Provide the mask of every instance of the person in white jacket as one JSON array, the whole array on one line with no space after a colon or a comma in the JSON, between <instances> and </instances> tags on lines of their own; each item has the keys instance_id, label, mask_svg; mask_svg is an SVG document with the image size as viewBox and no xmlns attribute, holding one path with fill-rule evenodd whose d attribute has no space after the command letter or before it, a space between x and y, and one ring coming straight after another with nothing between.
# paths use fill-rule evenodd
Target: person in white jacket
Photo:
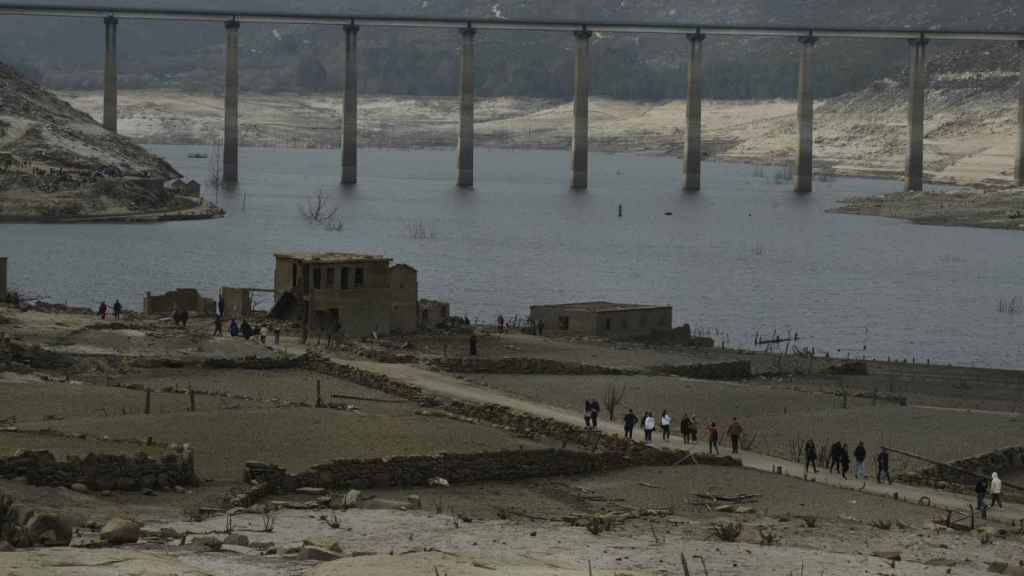
<instances>
[{"instance_id":1,"label":"person in white jacket","mask_svg":"<svg viewBox=\"0 0 1024 576\"><path fill-rule=\"evenodd\" d=\"M989 489L991 496L991 503L990 507L994 507L998 504L999 507L1003 507L1001 495L1002 489L1002 484L1001 480L996 472L993 472L991 478Z\"/></svg>"},{"instance_id":2,"label":"person in white jacket","mask_svg":"<svg viewBox=\"0 0 1024 576\"><path fill-rule=\"evenodd\" d=\"M645 443L652 443L652 438L653 432L655 428L655 418L651 412L646 412L643 423L645 438Z\"/></svg>"},{"instance_id":3,"label":"person in white jacket","mask_svg":"<svg viewBox=\"0 0 1024 576\"><path fill-rule=\"evenodd\" d=\"M672 421L671 415L669 414L667 410L664 410L661 416L660 422L662 430L662 434L663 440L668 441L670 438L670 433Z\"/></svg>"}]
</instances>

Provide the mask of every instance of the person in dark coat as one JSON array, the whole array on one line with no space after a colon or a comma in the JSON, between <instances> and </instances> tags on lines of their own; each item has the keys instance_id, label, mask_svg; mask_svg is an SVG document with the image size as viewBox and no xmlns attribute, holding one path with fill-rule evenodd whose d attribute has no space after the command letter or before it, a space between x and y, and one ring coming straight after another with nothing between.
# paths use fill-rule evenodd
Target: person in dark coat
<instances>
[{"instance_id":1,"label":"person in dark coat","mask_svg":"<svg viewBox=\"0 0 1024 576\"><path fill-rule=\"evenodd\" d=\"M629 439L633 439L633 429L637 423L638 419L633 410L631 408L624 417L623 421L624 427L624 434L625 438Z\"/></svg>"},{"instance_id":2,"label":"person in dark coat","mask_svg":"<svg viewBox=\"0 0 1024 576\"><path fill-rule=\"evenodd\" d=\"M854 456L856 464L855 471L855 478L864 480L866 477L866 470L865 463L867 455L867 452L863 442L859 442L854 451Z\"/></svg>"},{"instance_id":3,"label":"person in dark coat","mask_svg":"<svg viewBox=\"0 0 1024 576\"><path fill-rule=\"evenodd\" d=\"M887 448L883 447L877 456L877 470L876 479L878 483L882 483L883 475L890 486L892 482L889 470L889 461L890 457Z\"/></svg>"},{"instance_id":4,"label":"person in dark coat","mask_svg":"<svg viewBox=\"0 0 1024 576\"><path fill-rule=\"evenodd\" d=\"M816 463L818 458L817 450L814 441L808 438L804 448L805 466L805 475L807 475L809 469L813 469L814 473L817 473Z\"/></svg>"},{"instance_id":5,"label":"person in dark coat","mask_svg":"<svg viewBox=\"0 0 1024 576\"><path fill-rule=\"evenodd\" d=\"M985 517L986 506L985 499L988 489L988 485L986 480L982 478L978 480L975 487L976 501L976 509L981 512L983 517Z\"/></svg>"},{"instance_id":6,"label":"person in dark coat","mask_svg":"<svg viewBox=\"0 0 1024 576\"><path fill-rule=\"evenodd\" d=\"M840 467L841 474L843 479L847 479L847 474L850 468L850 455L848 445L844 443L841 448L839 455Z\"/></svg>"},{"instance_id":7,"label":"person in dark coat","mask_svg":"<svg viewBox=\"0 0 1024 576\"><path fill-rule=\"evenodd\" d=\"M681 434L685 443L689 443L691 436L691 429L693 425L691 420L688 415L684 414L681 420L680 428Z\"/></svg>"},{"instance_id":8,"label":"person in dark coat","mask_svg":"<svg viewBox=\"0 0 1024 576\"><path fill-rule=\"evenodd\" d=\"M115 320L121 319L120 318L123 308L122 304L120 302L118 298L113 305L113 311Z\"/></svg>"},{"instance_id":9,"label":"person in dark coat","mask_svg":"<svg viewBox=\"0 0 1024 576\"><path fill-rule=\"evenodd\" d=\"M837 472L841 472L841 464L842 444L838 441L831 445L829 456L829 472L832 473L833 469Z\"/></svg>"}]
</instances>

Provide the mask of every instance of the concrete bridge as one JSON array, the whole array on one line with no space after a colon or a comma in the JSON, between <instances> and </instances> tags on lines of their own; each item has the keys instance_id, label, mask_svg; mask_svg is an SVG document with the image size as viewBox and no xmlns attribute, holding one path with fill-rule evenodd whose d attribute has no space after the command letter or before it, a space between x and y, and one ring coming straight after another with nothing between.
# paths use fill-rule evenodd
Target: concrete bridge
<instances>
[{"instance_id":1,"label":"concrete bridge","mask_svg":"<svg viewBox=\"0 0 1024 576\"><path fill-rule=\"evenodd\" d=\"M345 80L343 116L341 183L349 185L357 182L357 112L358 90L357 41L360 26L432 28L457 31L461 36L459 91L461 101L455 178L459 187L474 186L474 39L481 30L562 31L575 37L574 118L570 174L571 188L583 190L588 186L589 101L591 80L590 46L593 33L658 33L684 36L689 46L687 110L687 133L683 157L683 189L696 192L701 186L702 139L701 130L703 41L710 35L778 37L799 42L798 131L795 192L808 194L813 188L813 97L810 80L813 49L819 40L833 38L904 39L909 43L910 71L905 187L909 192L923 189L923 151L925 94L928 82L926 48L930 40L985 41L1008 41L1017 43L1022 78L1019 89L1018 144L1015 159L1016 184L1024 186L1024 32L875 28L813 28L781 26L724 26L675 23L437 18L285 12L193 10L36 5L0 3L0 15L98 18L104 21L106 40L103 125L110 131L117 132L117 29L120 19L224 22L226 38L225 116L222 178L227 182L238 182L239 33L243 23L283 23L340 26L345 34Z\"/></svg>"}]
</instances>

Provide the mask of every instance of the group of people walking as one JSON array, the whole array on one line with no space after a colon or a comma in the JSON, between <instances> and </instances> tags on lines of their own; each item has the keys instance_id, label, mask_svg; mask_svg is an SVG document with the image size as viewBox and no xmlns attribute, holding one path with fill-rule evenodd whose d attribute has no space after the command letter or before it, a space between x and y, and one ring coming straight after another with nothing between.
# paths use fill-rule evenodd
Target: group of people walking
<instances>
[{"instance_id":1,"label":"group of people walking","mask_svg":"<svg viewBox=\"0 0 1024 576\"><path fill-rule=\"evenodd\" d=\"M653 443L653 434L660 426L662 441L670 441L673 419L669 411L663 410L659 418L651 411L644 412L643 416L637 416L633 410L629 409L623 419L624 437L628 439L634 438L634 430L638 425L643 430L645 443ZM680 422L680 430L684 443L698 443L698 424L696 418L684 414ZM743 429L735 417L725 433L730 437L732 448L732 453L739 453ZM719 454L719 430L716 422L711 422L707 429L708 453ZM590 414L591 406L596 406L596 401L587 401L585 407L585 414ZM586 427L591 428L591 420L584 416L588 423ZM596 417L592 424L596 427Z\"/></svg>"},{"instance_id":2,"label":"group of people walking","mask_svg":"<svg viewBox=\"0 0 1024 576\"><path fill-rule=\"evenodd\" d=\"M854 467L854 478L863 480L867 478L867 467L866 463L868 452L862 440L858 444L851 454L848 444L837 441L830 446L829 451L825 459L829 473L838 473L846 480L852 463ZM888 484L892 484L889 463L889 453L886 447L882 447L876 457L876 481L881 484L884 479ZM804 451L805 475L811 472L817 473L817 464L819 457L818 449L813 440L809 439L805 442Z\"/></svg>"},{"instance_id":3,"label":"group of people walking","mask_svg":"<svg viewBox=\"0 0 1024 576\"><path fill-rule=\"evenodd\" d=\"M980 478L975 487L977 501L976 509L984 515L985 511L990 507L1003 507L1002 498L1002 481L999 477L997 472L991 473L991 482ZM991 499L990 505L986 505L985 500L985 495L990 495Z\"/></svg>"}]
</instances>

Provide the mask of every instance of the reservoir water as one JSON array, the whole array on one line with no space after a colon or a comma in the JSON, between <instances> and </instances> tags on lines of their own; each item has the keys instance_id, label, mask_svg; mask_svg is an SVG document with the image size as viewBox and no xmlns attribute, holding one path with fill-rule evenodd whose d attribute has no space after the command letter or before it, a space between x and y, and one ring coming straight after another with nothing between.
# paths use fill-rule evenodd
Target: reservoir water
<instances>
[{"instance_id":1,"label":"reservoir water","mask_svg":"<svg viewBox=\"0 0 1024 576\"><path fill-rule=\"evenodd\" d=\"M669 157L619 154L592 154L591 189L583 194L568 191L568 152L478 150L476 188L470 192L454 189L454 153L440 150L360 150L360 185L346 189L339 188L339 151L242 149L240 186L234 191L203 190L229 212L223 220L134 225L87 224L77 225L0 224L0 254L9 256L11 285L55 302L89 306L119 298L130 308L140 308L144 293L195 286L211 298L221 286L272 287L273 252L304 249L382 253L419 269L420 296L451 301L454 313L492 323L497 315L526 315L530 304L601 300L673 305L676 325L688 323L737 347L752 347L754 334L799 332L803 345L840 355L905 358L981 366L1024 368L1022 316L1000 311L1000 303L1024 296L1024 232L919 226L895 220L825 213L840 198L899 191L899 182L857 179L817 182L814 194L799 197L769 167L705 164L705 187L699 195L680 192L680 161ZM340 207L342 231L313 227L302 218L298 207L322 190ZM206 179L207 160L186 158L196 147L150 146L190 178Z\"/></svg>"}]
</instances>

